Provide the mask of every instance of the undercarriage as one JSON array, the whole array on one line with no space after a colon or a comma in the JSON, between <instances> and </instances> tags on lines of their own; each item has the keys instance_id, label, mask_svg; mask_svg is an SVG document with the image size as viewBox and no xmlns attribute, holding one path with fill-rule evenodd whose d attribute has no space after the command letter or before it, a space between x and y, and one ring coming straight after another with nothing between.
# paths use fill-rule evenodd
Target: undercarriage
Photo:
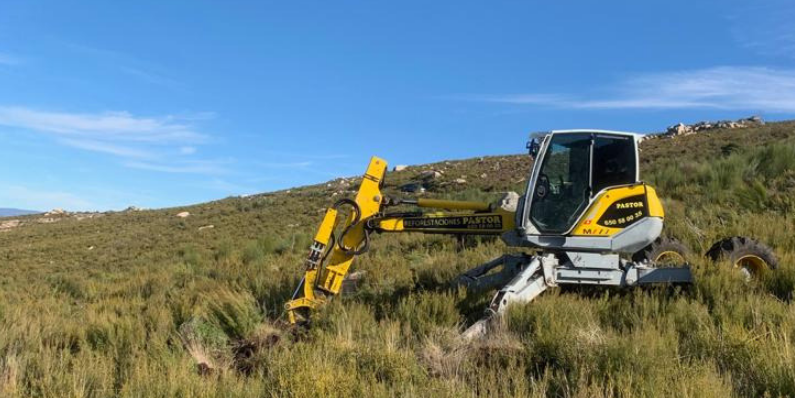
<instances>
[{"instance_id":1,"label":"undercarriage","mask_svg":"<svg viewBox=\"0 0 795 398\"><path fill-rule=\"evenodd\" d=\"M620 259L618 255L605 255L596 253L574 252L553 253L505 255L467 271L456 279L456 284L464 286L471 290L482 291L499 288L486 311L483 318L465 331L463 337L467 339L476 338L486 333L489 320L496 315L502 314L510 304L531 302L548 288L564 285L592 285L622 287L662 283L691 283L693 278L688 266L676 267L656 268L647 264L635 263ZM579 266L578 262L589 266Z\"/></svg>"}]
</instances>

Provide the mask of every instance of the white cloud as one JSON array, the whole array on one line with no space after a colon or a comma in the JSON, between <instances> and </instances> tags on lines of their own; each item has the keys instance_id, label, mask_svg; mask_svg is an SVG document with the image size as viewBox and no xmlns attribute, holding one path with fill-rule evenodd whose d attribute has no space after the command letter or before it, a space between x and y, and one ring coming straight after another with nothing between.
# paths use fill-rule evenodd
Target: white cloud
<instances>
[{"instance_id":1,"label":"white cloud","mask_svg":"<svg viewBox=\"0 0 795 398\"><path fill-rule=\"evenodd\" d=\"M53 137L56 143L74 148L110 155L123 159L122 165L133 168L172 173L197 173L216 174L224 172L223 161L190 159L198 152L197 146L210 142L210 137L195 130L192 124L199 120L204 120L214 117L212 113L181 116L147 117L137 116L127 112L81 113L73 113L46 111L16 106L0 106L0 125Z\"/></svg>"},{"instance_id":2,"label":"white cloud","mask_svg":"<svg viewBox=\"0 0 795 398\"><path fill-rule=\"evenodd\" d=\"M0 204L4 207L22 208L45 211L55 208L60 208L70 211L101 211L113 209L118 210L134 205L148 207L161 203L156 196L152 196L152 192L146 192L146 189L139 189L132 191L114 189L104 185L100 186L85 185L62 187L56 187L46 184L7 182L0 181L0 186L4 186L0 193Z\"/></svg>"},{"instance_id":3,"label":"white cloud","mask_svg":"<svg viewBox=\"0 0 795 398\"><path fill-rule=\"evenodd\" d=\"M470 101L483 102L508 103L516 104L539 105L561 104L571 100L567 96L556 94L545 94L531 93L529 94L515 94L493 95L463 95L443 96L442 99L446 99Z\"/></svg>"},{"instance_id":4,"label":"white cloud","mask_svg":"<svg viewBox=\"0 0 795 398\"><path fill-rule=\"evenodd\" d=\"M260 166L265 168L286 169L303 169L312 166L314 163L311 161L298 161L294 162L256 162L256 164Z\"/></svg>"},{"instance_id":5,"label":"white cloud","mask_svg":"<svg viewBox=\"0 0 795 398\"><path fill-rule=\"evenodd\" d=\"M169 173L181 173L204 174L210 175L219 174L225 174L229 172L226 166L230 161L214 161L192 160L186 160L167 163L148 162L140 161L128 161L123 163L124 166L136 169Z\"/></svg>"},{"instance_id":6,"label":"white cloud","mask_svg":"<svg viewBox=\"0 0 795 398\"><path fill-rule=\"evenodd\" d=\"M329 154L315 154L285 150L284 149L276 150L263 149L258 152L274 157L295 159L298 158L316 160L336 160L349 158L348 154L333 153Z\"/></svg>"},{"instance_id":7,"label":"white cloud","mask_svg":"<svg viewBox=\"0 0 795 398\"><path fill-rule=\"evenodd\" d=\"M122 66L120 69L123 73L134 77L146 83L162 86L171 87L179 86L177 82L154 72L135 67Z\"/></svg>"},{"instance_id":8,"label":"white cloud","mask_svg":"<svg viewBox=\"0 0 795 398\"><path fill-rule=\"evenodd\" d=\"M22 208L39 210L43 211L55 208L63 208L69 210L84 211L98 208L95 204L72 193L60 191L41 190L17 185L10 186L5 186L0 195L0 200L4 203Z\"/></svg>"},{"instance_id":9,"label":"white cloud","mask_svg":"<svg viewBox=\"0 0 795 398\"><path fill-rule=\"evenodd\" d=\"M149 151L136 149L131 147L124 146L98 141L82 139L59 139L58 142L71 147L97 152L104 153L129 158L151 158L153 155Z\"/></svg>"},{"instance_id":10,"label":"white cloud","mask_svg":"<svg viewBox=\"0 0 795 398\"><path fill-rule=\"evenodd\" d=\"M14 55L6 53L0 52L0 65L11 66L16 66L22 64L22 59Z\"/></svg>"},{"instance_id":11,"label":"white cloud","mask_svg":"<svg viewBox=\"0 0 795 398\"><path fill-rule=\"evenodd\" d=\"M597 109L672 109L707 108L756 112L770 112L795 113L795 70L777 69L762 67L728 67L724 66L690 71L654 73L644 74L630 77L611 86L618 87L606 95L589 97L572 95L538 93L507 95L499 95L459 96L458 99L511 104L536 105L564 108Z\"/></svg>"},{"instance_id":12,"label":"white cloud","mask_svg":"<svg viewBox=\"0 0 795 398\"><path fill-rule=\"evenodd\" d=\"M183 85L175 80L169 77L166 69L148 60L140 58L134 54L90 46L72 42L62 42L65 48L78 55L85 62L91 62L99 66L110 68L144 83L161 86L168 88L179 88Z\"/></svg>"},{"instance_id":13,"label":"white cloud","mask_svg":"<svg viewBox=\"0 0 795 398\"><path fill-rule=\"evenodd\" d=\"M222 192L226 194L239 194L249 192L256 192L256 190L250 187L243 186L229 181L215 178L200 184L195 184L194 186L201 188Z\"/></svg>"},{"instance_id":14,"label":"white cloud","mask_svg":"<svg viewBox=\"0 0 795 398\"><path fill-rule=\"evenodd\" d=\"M742 7L734 14L727 16L734 37L739 45L764 56L795 58L795 26L793 22L795 18L795 4L790 0L766 0L762 2L750 2Z\"/></svg>"},{"instance_id":15,"label":"white cloud","mask_svg":"<svg viewBox=\"0 0 795 398\"><path fill-rule=\"evenodd\" d=\"M24 107L16 107L0 106L0 125L20 128L55 134L68 137L78 137L102 140L115 140L133 142L146 142L156 144L202 142L206 141L206 136L193 130L191 126L181 122L172 116L156 118L135 116L127 112L83 113L73 113L42 111Z\"/></svg>"}]
</instances>

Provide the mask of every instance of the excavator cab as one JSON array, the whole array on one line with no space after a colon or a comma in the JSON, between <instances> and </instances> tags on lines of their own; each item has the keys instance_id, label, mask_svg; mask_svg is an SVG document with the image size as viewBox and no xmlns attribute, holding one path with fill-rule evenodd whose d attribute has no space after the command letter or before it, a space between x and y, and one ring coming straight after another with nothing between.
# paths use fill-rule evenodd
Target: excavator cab
<instances>
[{"instance_id":1,"label":"excavator cab","mask_svg":"<svg viewBox=\"0 0 795 398\"><path fill-rule=\"evenodd\" d=\"M636 134L598 130L566 130L549 132L540 145L525 196L522 211L517 212L517 222L524 236L524 246L566 249L581 249L611 252L632 253L654 241L661 233L663 214L662 207L653 188L639 181L637 139Z\"/></svg>"}]
</instances>

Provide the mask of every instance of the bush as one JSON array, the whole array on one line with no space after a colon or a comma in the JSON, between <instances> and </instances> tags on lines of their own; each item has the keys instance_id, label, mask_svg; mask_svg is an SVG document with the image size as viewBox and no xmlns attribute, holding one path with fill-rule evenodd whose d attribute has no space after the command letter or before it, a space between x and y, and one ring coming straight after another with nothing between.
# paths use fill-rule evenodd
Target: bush
<instances>
[{"instance_id":1,"label":"bush","mask_svg":"<svg viewBox=\"0 0 795 398\"><path fill-rule=\"evenodd\" d=\"M246 337L263 321L263 317L252 295L245 292L237 292L225 289L212 292L203 296L207 304L206 317L209 322L218 327L231 339L241 339Z\"/></svg>"}]
</instances>

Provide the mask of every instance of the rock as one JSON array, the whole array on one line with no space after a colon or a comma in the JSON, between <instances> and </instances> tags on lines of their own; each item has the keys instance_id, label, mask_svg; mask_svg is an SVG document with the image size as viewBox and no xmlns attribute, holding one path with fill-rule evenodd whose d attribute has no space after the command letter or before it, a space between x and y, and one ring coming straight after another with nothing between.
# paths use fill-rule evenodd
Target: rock
<instances>
[{"instance_id":1,"label":"rock","mask_svg":"<svg viewBox=\"0 0 795 398\"><path fill-rule=\"evenodd\" d=\"M480 176L481 179L483 179L487 178L487 173L482 173Z\"/></svg>"},{"instance_id":2,"label":"rock","mask_svg":"<svg viewBox=\"0 0 795 398\"><path fill-rule=\"evenodd\" d=\"M81 217L79 216L75 217L79 220L86 219L90 219L103 217L107 214L103 213L90 213L92 214L85 215Z\"/></svg>"},{"instance_id":3,"label":"rock","mask_svg":"<svg viewBox=\"0 0 795 398\"><path fill-rule=\"evenodd\" d=\"M703 121L690 125L679 123L673 126L669 126L664 134L667 137L673 137L692 134L704 131L719 129L734 129L745 128L753 126L759 126L765 124L761 117L757 116L752 116L747 118L739 119L735 121L726 120L714 122L707 121Z\"/></svg>"},{"instance_id":4,"label":"rock","mask_svg":"<svg viewBox=\"0 0 795 398\"><path fill-rule=\"evenodd\" d=\"M465 184L467 183L466 179L462 178L458 178L454 180L455 183L460 184Z\"/></svg>"},{"instance_id":5,"label":"rock","mask_svg":"<svg viewBox=\"0 0 795 398\"><path fill-rule=\"evenodd\" d=\"M504 210L512 212L515 212L518 206L520 196L518 193L511 191L505 193L499 202L499 207Z\"/></svg>"},{"instance_id":6,"label":"rock","mask_svg":"<svg viewBox=\"0 0 795 398\"><path fill-rule=\"evenodd\" d=\"M348 294L356 292L359 284L365 275L365 271L357 271L348 274L343 280L342 285L342 290L343 294Z\"/></svg>"},{"instance_id":7,"label":"rock","mask_svg":"<svg viewBox=\"0 0 795 398\"><path fill-rule=\"evenodd\" d=\"M45 216L62 215L66 215L67 213L66 211L60 208L55 208L50 211L44 214Z\"/></svg>"},{"instance_id":8,"label":"rock","mask_svg":"<svg viewBox=\"0 0 795 398\"><path fill-rule=\"evenodd\" d=\"M95 249L95 246L91 245L92 246L87 247L87 251L88 250L90 251Z\"/></svg>"},{"instance_id":9,"label":"rock","mask_svg":"<svg viewBox=\"0 0 795 398\"><path fill-rule=\"evenodd\" d=\"M412 182L412 183L405 184L400 187L401 192L414 193L423 193L427 190L426 189L421 183L416 182Z\"/></svg>"},{"instance_id":10,"label":"rock","mask_svg":"<svg viewBox=\"0 0 795 398\"><path fill-rule=\"evenodd\" d=\"M428 180L435 179L441 177L443 173L441 171L437 170L428 170L419 174L418 178L424 180Z\"/></svg>"},{"instance_id":11,"label":"rock","mask_svg":"<svg viewBox=\"0 0 795 398\"><path fill-rule=\"evenodd\" d=\"M690 134L693 132L693 128L682 123L678 123L678 124L668 127L666 131L667 135L677 136Z\"/></svg>"},{"instance_id":12,"label":"rock","mask_svg":"<svg viewBox=\"0 0 795 398\"><path fill-rule=\"evenodd\" d=\"M177 213L176 216L176 217L181 218L186 218L190 216L190 213L186 211L182 211L184 212Z\"/></svg>"},{"instance_id":13,"label":"rock","mask_svg":"<svg viewBox=\"0 0 795 398\"><path fill-rule=\"evenodd\" d=\"M394 165L393 171L397 172L406 170L409 167L406 165L396 165L395 167Z\"/></svg>"},{"instance_id":14,"label":"rock","mask_svg":"<svg viewBox=\"0 0 795 398\"><path fill-rule=\"evenodd\" d=\"M0 223L0 231L11 230L9 229L15 228L21 225L21 221L19 220L13 219L15 220L9 220L1 222Z\"/></svg>"},{"instance_id":15,"label":"rock","mask_svg":"<svg viewBox=\"0 0 795 398\"><path fill-rule=\"evenodd\" d=\"M201 231L209 229L214 229L214 225L206 225L198 228L199 231Z\"/></svg>"},{"instance_id":16,"label":"rock","mask_svg":"<svg viewBox=\"0 0 795 398\"><path fill-rule=\"evenodd\" d=\"M694 133L695 132L717 128L717 125L714 125L710 122L699 122L692 126L691 125L691 129Z\"/></svg>"}]
</instances>

